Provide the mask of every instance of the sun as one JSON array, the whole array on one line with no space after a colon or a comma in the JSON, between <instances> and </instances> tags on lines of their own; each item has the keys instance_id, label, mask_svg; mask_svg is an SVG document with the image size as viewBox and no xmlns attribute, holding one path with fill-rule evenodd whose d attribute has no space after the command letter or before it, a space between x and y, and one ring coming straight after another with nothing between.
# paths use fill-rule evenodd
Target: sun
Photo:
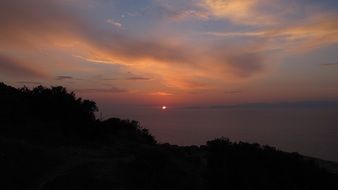
<instances>
[{"instance_id":1,"label":"sun","mask_svg":"<svg viewBox=\"0 0 338 190\"><path fill-rule=\"evenodd\" d=\"M168 108L165 106L160 107L163 109L161 110L166 110Z\"/></svg>"}]
</instances>

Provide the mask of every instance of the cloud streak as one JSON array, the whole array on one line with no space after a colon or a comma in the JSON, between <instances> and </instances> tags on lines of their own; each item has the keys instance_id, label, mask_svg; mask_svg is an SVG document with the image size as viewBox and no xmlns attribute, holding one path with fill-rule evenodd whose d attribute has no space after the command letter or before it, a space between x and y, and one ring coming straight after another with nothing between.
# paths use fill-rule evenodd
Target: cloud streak
<instances>
[{"instance_id":1,"label":"cloud streak","mask_svg":"<svg viewBox=\"0 0 338 190\"><path fill-rule=\"evenodd\" d=\"M324 63L320 65L324 66L338 66L338 62L334 62L336 63Z\"/></svg>"},{"instance_id":2,"label":"cloud streak","mask_svg":"<svg viewBox=\"0 0 338 190\"><path fill-rule=\"evenodd\" d=\"M155 96L173 96L174 94L166 92L152 92L154 93L150 93L150 95Z\"/></svg>"},{"instance_id":3,"label":"cloud streak","mask_svg":"<svg viewBox=\"0 0 338 190\"><path fill-rule=\"evenodd\" d=\"M73 77L69 76L57 76L56 75L55 80L70 80L75 79Z\"/></svg>"},{"instance_id":4,"label":"cloud streak","mask_svg":"<svg viewBox=\"0 0 338 190\"><path fill-rule=\"evenodd\" d=\"M81 89L76 90L76 92L87 93L123 93L128 92L128 90L120 88L114 87L109 88L111 89L97 88Z\"/></svg>"},{"instance_id":5,"label":"cloud streak","mask_svg":"<svg viewBox=\"0 0 338 190\"><path fill-rule=\"evenodd\" d=\"M139 80L148 81L146 80L151 80L151 78L145 77L136 76L132 77L128 77L127 80L135 81L136 79L136 81Z\"/></svg>"}]
</instances>

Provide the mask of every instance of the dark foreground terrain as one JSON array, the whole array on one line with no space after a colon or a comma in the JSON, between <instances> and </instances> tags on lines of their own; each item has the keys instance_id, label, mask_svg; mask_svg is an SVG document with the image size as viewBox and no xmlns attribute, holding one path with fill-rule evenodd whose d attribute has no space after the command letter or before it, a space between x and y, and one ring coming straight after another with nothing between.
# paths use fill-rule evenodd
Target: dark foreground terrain
<instances>
[{"instance_id":1,"label":"dark foreground terrain","mask_svg":"<svg viewBox=\"0 0 338 190\"><path fill-rule=\"evenodd\" d=\"M138 122L113 118L102 121L96 119L94 114L97 109L95 102L76 98L73 93L69 93L62 87L45 88L40 86L31 90L26 88L16 89L0 82L0 190L7 190L84 190L91 189L95 190L118 189L182 189L186 190L193 189L270 190L286 189L284 190L338 189L337 164L305 157L295 153L286 153L271 147L240 142L234 143L225 138L221 138L210 141L204 146L195 146L183 147L174 145L157 143L152 135L145 129L140 126Z\"/></svg>"}]
</instances>

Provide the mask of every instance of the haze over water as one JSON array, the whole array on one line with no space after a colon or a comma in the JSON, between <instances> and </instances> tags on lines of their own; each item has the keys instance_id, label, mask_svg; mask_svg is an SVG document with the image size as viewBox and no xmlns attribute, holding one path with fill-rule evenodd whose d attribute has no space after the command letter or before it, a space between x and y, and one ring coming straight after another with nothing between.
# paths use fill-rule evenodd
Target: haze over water
<instances>
[{"instance_id":1,"label":"haze over water","mask_svg":"<svg viewBox=\"0 0 338 190\"><path fill-rule=\"evenodd\" d=\"M306 155L338 162L338 107L324 108L317 107L311 108L230 108L223 109L211 108L200 108L196 109L188 108L170 108L165 111L161 111L159 107L150 107L140 106L140 107L128 109L121 109L114 111L110 110L110 116L133 119L140 121L143 127L150 129L150 132L162 143L171 143L181 145L201 145L212 139L223 136L235 141L254 142L274 146L281 150L293 152L298 152ZM108 113L109 108L105 109L104 113Z\"/></svg>"}]
</instances>

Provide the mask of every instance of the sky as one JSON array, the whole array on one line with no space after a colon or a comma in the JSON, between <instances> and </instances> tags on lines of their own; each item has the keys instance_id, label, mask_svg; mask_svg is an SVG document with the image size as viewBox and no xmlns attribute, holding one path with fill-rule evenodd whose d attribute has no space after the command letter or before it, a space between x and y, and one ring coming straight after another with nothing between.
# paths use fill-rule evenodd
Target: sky
<instances>
[{"instance_id":1,"label":"sky","mask_svg":"<svg viewBox=\"0 0 338 190\"><path fill-rule=\"evenodd\" d=\"M333 0L156 0L3 0L0 3L0 80L16 87L41 85L49 86L63 85L80 96L93 99L101 103L112 102L122 105L149 105L194 106L250 103L261 102L278 102L324 100L338 100L338 2Z\"/></svg>"}]
</instances>

